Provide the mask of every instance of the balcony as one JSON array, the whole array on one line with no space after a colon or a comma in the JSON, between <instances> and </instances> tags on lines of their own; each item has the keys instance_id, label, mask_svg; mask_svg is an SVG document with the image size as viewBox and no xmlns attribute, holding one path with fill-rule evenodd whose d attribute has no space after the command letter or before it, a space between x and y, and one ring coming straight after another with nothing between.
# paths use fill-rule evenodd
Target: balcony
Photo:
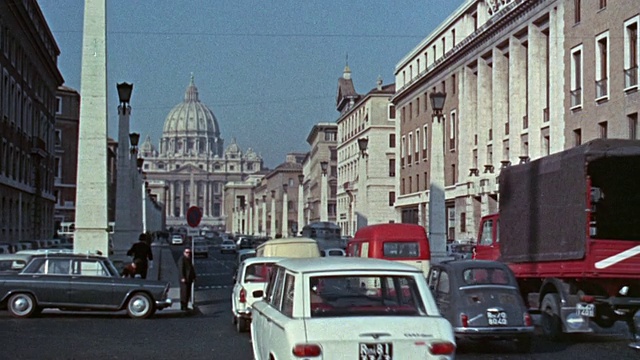
<instances>
[{"instance_id":1,"label":"balcony","mask_svg":"<svg viewBox=\"0 0 640 360\"><path fill-rule=\"evenodd\" d=\"M625 86L625 88L637 87L638 83L638 67L637 65L635 66L624 70Z\"/></svg>"},{"instance_id":2,"label":"balcony","mask_svg":"<svg viewBox=\"0 0 640 360\"><path fill-rule=\"evenodd\" d=\"M583 105L582 104L582 89L580 88L576 88L578 89L571 90L570 94L571 96L571 108L575 107Z\"/></svg>"},{"instance_id":3,"label":"balcony","mask_svg":"<svg viewBox=\"0 0 640 360\"><path fill-rule=\"evenodd\" d=\"M596 98L597 99L603 98L608 96L608 79L604 78L595 82Z\"/></svg>"}]
</instances>

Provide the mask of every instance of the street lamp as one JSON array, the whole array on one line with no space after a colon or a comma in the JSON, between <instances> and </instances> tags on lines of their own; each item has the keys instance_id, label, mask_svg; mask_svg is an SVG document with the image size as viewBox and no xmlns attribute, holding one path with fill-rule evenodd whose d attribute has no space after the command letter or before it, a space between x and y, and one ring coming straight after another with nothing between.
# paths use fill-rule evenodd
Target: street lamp
<instances>
[{"instance_id":1,"label":"street lamp","mask_svg":"<svg viewBox=\"0 0 640 360\"><path fill-rule=\"evenodd\" d=\"M131 148L131 154L137 154L138 147L140 135L139 133L131 133L130 132L129 137Z\"/></svg>"},{"instance_id":2,"label":"street lamp","mask_svg":"<svg viewBox=\"0 0 640 360\"><path fill-rule=\"evenodd\" d=\"M117 86L118 95L120 102L121 106L128 106L130 101L131 96L133 87L133 84L124 82L122 83L118 83Z\"/></svg>"},{"instance_id":3,"label":"street lamp","mask_svg":"<svg viewBox=\"0 0 640 360\"><path fill-rule=\"evenodd\" d=\"M297 209L298 221L298 225L297 230L301 233L304 226L304 175L299 173L298 178L299 182L298 191L298 204ZM298 235L297 233L293 235Z\"/></svg>"},{"instance_id":4,"label":"street lamp","mask_svg":"<svg viewBox=\"0 0 640 360\"><path fill-rule=\"evenodd\" d=\"M288 184L283 182L282 187L283 191L282 204L282 225L281 223L282 228L281 233L283 237L288 237L288 194L287 189L288 191Z\"/></svg>"},{"instance_id":5,"label":"street lamp","mask_svg":"<svg viewBox=\"0 0 640 360\"><path fill-rule=\"evenodd\" d=\"M328 221L328 178L327 173L328 163L327 161L323 161L320 163L322 172L321 193L321 198L320 221L324 222Z\"/></svg>"},{"instance_id":6,"label":"street lamp","mask_svg":"<svg viewBox=\"0 0 640 360\"><path fill-rule=\"evenodd\" d=\"M144 162L144 158L140 157L136 159L136 163L139 174L140 173L142 172Z\"/></svg>"},{"instance_id":7,"label":"street lamp","mask_svg":"<svg viewBox=\"0 0 640 360\"><path fill-rule=\"evenodd\" d=\"M368 156L367 152L368 142L368 138L364 138L364 137L358 139L358 146L360 150L362 157L364 157Z\"/></svg>"},{"instance_id":8,"label":"street lamp","mask_svg":"<svg viewBox=\"0 0 640 360\"><path fill-rule=\"evenodd\" d=\"M444 134L444 120L443 111L446 98L446 93L442 92L434 92L430 94L431 105L433 112L432 133L432 155L429 163L430 167L429 210L428 218L429 239L432 256L433 261L437 263L446 259L446 234L445 201L445 168L444 159L445 155Z\"/></svg>"}]
</instances>

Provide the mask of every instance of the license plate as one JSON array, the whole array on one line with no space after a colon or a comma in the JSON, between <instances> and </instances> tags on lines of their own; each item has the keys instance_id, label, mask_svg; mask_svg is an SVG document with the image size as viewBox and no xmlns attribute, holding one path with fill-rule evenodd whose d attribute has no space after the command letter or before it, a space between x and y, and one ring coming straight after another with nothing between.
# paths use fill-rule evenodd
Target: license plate
<instances>
[{"instance_id":1,"label":"license plate","mask_svg":"<svg viewBox=\"0 0 640 360\"><path fill-rule=\"evenodd\" d=\"M508 324L507 317L507 313L502 311L498 312L494 312L488 311L487 313L487 317L488 325L493 326L503 326Z\"/></svg>"},{"instance_id":2,"label":"license plate","mask_svg":"<svg viewBox=\"0 0 640 360\"><path fill-rule=\"evenodd\" d=\"M359 360L392 360L392 343L359 343Z\"/></svg>"},{"instance_id":3,"label":"license plate","mask_svg":"<svg viewBox=\"0 0 640 360\"><path fill-rule=\"evenodd\" d=\"M593 304L582 304L578 303L576 307L576 314L580 316L591 317L595 317L595 305Z\"/></svg>"}]
</instances>

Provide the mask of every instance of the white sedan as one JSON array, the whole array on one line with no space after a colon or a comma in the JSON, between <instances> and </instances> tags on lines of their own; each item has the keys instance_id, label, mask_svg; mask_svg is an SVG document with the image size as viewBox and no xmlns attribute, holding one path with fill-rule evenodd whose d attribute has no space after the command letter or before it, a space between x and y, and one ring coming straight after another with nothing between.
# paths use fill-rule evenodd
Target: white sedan
<instances>
[{"instance_id":1,"label":"white sedan","mask_svg":"<svg viewBox=\"0 0 640 360\"><path fill-rule=\"evenodd\" d=\"M234 277L234 284L231 297L232 303L233 324L235 325L238 332L244 332L248 330L251 319L251 308L254 302L261 299L273 264L282 259L275 257L254 257L243 260L240 265L237 273Z\"/></svg>"},{"instance_id":2,"label":"white sedan","mask_svg":"<svg viewBox=\"0 0 640 360\"><path fill-rule=\"evenodd\" d=\"M227 253L225 252L235 253L236 251L236 245L234 241L232 240L225 240L221 243L220 248L220 253Z\"/></svg>"},{"instance_id":3,"label":"white sedan","mask_svg":"<svg viewBox=\"0 0 640 360\"><path fill-rule=\"evenodd\" d=\"M253 303L251 332L253 352L255 360L282 359L372 359L377 360L410 359L454 359L456 344L451 324L441 316L421 271L409 265L376 259L341 257L285 259L274 264L263 300Z\"/></svg>"}]
</instances>

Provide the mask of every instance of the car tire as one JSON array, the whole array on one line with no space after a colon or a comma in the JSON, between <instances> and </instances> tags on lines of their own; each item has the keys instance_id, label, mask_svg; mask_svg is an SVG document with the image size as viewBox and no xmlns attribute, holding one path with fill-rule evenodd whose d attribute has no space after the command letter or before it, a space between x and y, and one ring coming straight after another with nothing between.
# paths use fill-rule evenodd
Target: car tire
<instances>
[{"instance_id":1,"label":"car tire","mask_svg":"<svg viewBox=\"0 0 640 360\"><path fill-rule=\"evenodd\" d=\"M8 301L7 305L7 309L11 316L17 318L27 318L33 316L37 311L37 305L35 299L31 294L25 293L16 293L11 296Z\"/></svg>"},{"instance_id":2,"label":"car tire","mask_svg":"<svg viewBox=\"0 0 640 360\"><path fill-rule=\"evenodd\" d=\"M561 320L559 316L560 312L560 303L559 296L555 293L549 293L544 296L541 306L541 326L543 334L553 341L561 340L563 333Z\"/></svg>"},{"instance_id":3,"label":"car tire","mask_svg":"<svg viewBox=\"0 0 640 360\"><path fill-rule=\"evenodd\" d=\"M236 329L238 333L242 333L247 331L248 329L247 322L248 324L247 320L241 317L239 317L235 320L237 321L236 325Z\"/></svg>"},{"instance_id":4,"label":"car tire","mask_svg":"<svg viewBox=\"0 0 640 360\"><path fill-rule=\"evenodd\" d=\"M522 354L529 353L531 352L532 344L532 340L531 336L524 336L516 339L515 342L516 350L517 352Z\"/></svg>"},{"instance_id":5,"label":"car tire","mask_svg":"<svg viewBox=\"0 0 640 360\"><path fill-rule=\"evenodd\" d=\"M128 302L126 307L128 316L135 319L143 319L148 318L154 314L155 310L154 303L148 295L144 293L134 293L130 298Z\"/></svg>"}]
</instances>

